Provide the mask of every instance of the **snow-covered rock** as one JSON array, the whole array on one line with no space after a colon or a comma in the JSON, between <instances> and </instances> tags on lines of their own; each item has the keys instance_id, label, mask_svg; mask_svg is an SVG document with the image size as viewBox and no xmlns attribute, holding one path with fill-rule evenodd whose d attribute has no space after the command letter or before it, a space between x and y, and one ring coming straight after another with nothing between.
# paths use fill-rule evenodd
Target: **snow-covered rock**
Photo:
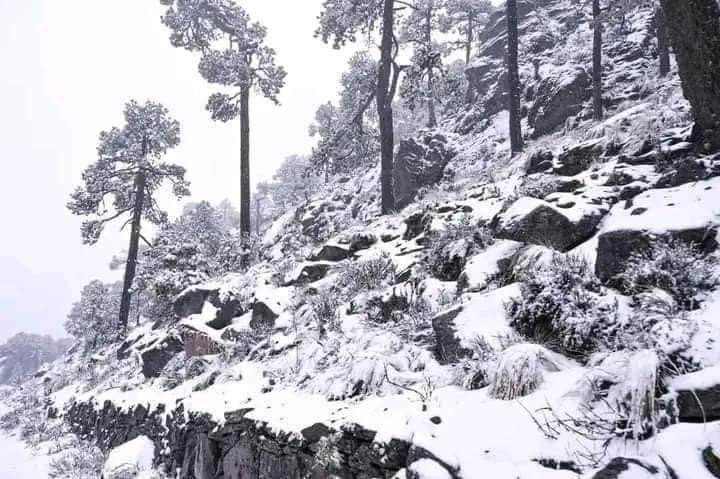
<instances>
[{"instance_id":1,"label":"snow-covered rock","mask_svg":"<svg viewBox=\"0 0 720 479\"><path fill-rule=\"evenodd\" d=\"M103 479L152 479L153 463L155 452L155 446L152 440L145 436L140 436L111 450L103 468Z\"/></svg>"}]
</instances>

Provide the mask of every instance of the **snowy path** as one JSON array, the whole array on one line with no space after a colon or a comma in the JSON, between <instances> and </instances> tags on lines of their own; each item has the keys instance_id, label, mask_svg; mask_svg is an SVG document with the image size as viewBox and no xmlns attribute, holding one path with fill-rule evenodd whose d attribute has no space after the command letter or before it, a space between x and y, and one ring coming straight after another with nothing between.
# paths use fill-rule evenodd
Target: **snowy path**
<instances>
[{"instance_id":1,"label":"snowy path","mask_svg":"<svg viewBox=\"0 0 720 479\"><path fill-rule=\"evenodd\" d=\"M6 434L0 431L0 478L6 479L45 479L48 477L49 465L49 459L45 456L41 454L36 455L26 444L17 438ZM5 405L0 402L0 414L3 414L7 409Z\"/></svg>"}]
</instances>

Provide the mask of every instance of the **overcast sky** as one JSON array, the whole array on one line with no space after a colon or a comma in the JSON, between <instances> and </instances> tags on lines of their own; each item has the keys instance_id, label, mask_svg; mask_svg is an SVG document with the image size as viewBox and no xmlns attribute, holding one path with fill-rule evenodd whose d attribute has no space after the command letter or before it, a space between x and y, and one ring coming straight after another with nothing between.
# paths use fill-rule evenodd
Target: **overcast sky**
<instances>
[{"instance_id":1,"label":"overcast sky","mask_svg":"<svg viewBox=\"0 0 720 479\"><path fill-rule=\"evenodd\" d=\"M197 74L197 55L172 48L159 18L163 10L158 0L0 0L0 56L2 63L0 78L0 235L0 342L18 331L45 332L60 336L65 315L83 285L95 278L110 279L118 276L106 268L112 256L126 247L127 237L111 226L95 247L82 246L79 232L80 218L71 216L64 206L72 190L79 184L81 171L95 159L98 132L122 123L123 104L130 99L162 101L182 124L182 144L167 158L188 168L194 200L205 199L215 203L227 197L236 203L239 195L239 123L225 125L212 122L203 108L211 88ZM338 52L312 37L322 0L242 0L249 12L269 28L268 43L278 51L279 61L289 73L279 108L256 96L251 99L253 183L270 178L281 161L290 154L309 152L308 126L319 103L332 99L349 53ZM167 209L176 213L181 205L171 204Z\"/></svg>"}]
</instances>

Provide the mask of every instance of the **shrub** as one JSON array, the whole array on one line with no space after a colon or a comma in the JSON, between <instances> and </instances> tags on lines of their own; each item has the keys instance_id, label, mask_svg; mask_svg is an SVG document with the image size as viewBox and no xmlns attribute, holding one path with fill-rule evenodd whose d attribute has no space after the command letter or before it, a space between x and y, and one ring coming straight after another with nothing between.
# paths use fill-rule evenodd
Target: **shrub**
<instances>
[{"instance_id":1,"label":"shrub","mask_svg":"<svg viewBox=\"0 0 720 479\"><path fill-rule=\"evenodd\" d=\"M426 263L429 273L436 278L445 281L457 281L466 265L466 259L473 254L487 248L495 241L489 228L477 226L468 215L458 223L449 223L444 230L432 233L429 237L429 242Z\"/></svg>"},{"instance_id":2,"label":"shrub","mask_svg":"<svg viewBox=\"0 0 720 479\"><path fill-rule=\"evenodd\" d=\"M494 399L511 400L528 395L537 390L544 380L544 370L558 371L560 367L555 360L553 353L541 346L535 344L521 343L510 347L501 353L495 370L492 374L490 384L490 394Z\"/></svg>"},{"instance_id":3,"label":"shrub","mask_svg":"<svg viewBox=\"0 0 720 479\"><path fill-rule=\"evenodd\" d=\"M353 298L357 293L376 290L388 285L394 283L396 274L395 267L389 256L383 255L369 259L356 261L347 263L345 269L341 271L338 283L344 291L347 298Z\"/></svg>"},{"instance_id":4,"label":"shrub","mask_svg":"<svg viewBox=\"0 0 720 479\"><path fill-rule=\"evenodd\" d=\"M93 479L100 477L102 470L105 457L101 451L96 446L83 442L78 442L77 446L63 452L54 458L50 463L48 479Z\"/></svg>"},{"instance_id":5,"label":"shrub","mask_svg":"<svg viewBox=\"0 0 720 479\"><path fill-rule=\"evenodd\" d=\"M655 242L649 250L633 254L627 263L624 272L618 276L625 290L635 295L649 289L658 288L668 292L677 302L682 309L687 310L697 309L701 301L703 293L714 289L718 284L718 278L714 270L717 261L712 257L704 254L694 245L682 241L670 239Z\"/></svg>"},{"instance_id":6,"label":"shrub","mask_svg":"<svg viewBox=\"0 0 720 479\"><path fill-rule=\"evenodd\" d=\"M572 255L556 255L545 265L533 272L523 273L521 288L522 294L520 298L512 299L506 306L511 324L520 334L552 349L573 356L583 357L597 347L598 343L604 340L609 327L613 324L617 311L617 304L606 296L598 279L594 276L590 264L583 256Z\"/></svg>"}]
</instances>

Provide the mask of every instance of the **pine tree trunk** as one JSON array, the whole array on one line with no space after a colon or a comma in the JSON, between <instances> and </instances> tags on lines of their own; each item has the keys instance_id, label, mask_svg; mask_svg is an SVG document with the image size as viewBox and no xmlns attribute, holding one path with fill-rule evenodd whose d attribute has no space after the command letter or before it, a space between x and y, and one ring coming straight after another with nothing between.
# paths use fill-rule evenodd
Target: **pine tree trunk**
<instances>
[{"instance_id":1,"label":"pine tree trunk","mask_svg":"<svg viewBox=\"0 0 720 479\"><path fill-rule=\"evenodd\" d=\"M593 10L593 32L594 30L593 40L593 117L597 120L601 120L603 116L602 83L602 28L601 15L600 0L593 0L592 8Z\"/></svg>"},{"instance_id":2,"label":"pine tree trunk","mask_svg":"<svg viewBox=\"0 0 720 479\"><path fill-rule=\"evenodd\" d=\"M507 61L508 75L509 119L509 130L511 149L511 155L513 155L523 150L523 144L520 109L520 83L518 61L518 23L517 0L507 0L507 7L508 47Z\"/></svg>"},{"instance_id":3,"label":"pine tree trunk","mask_svg":"<svg viewBox=\"0 0 720 479\"><path fill-rule=\"evenodd\" d=\"M383 215L392 213L395 209L395 204L393 188L393 164L394 134L391 89L392 59L394 16L394 0L384 0L380 65L379 63L376 97L381 140L381 210Z\"/></svg>"},{"instance_id":4,"label":"pine tree trunk","mask_svg":"<svg viewBox=\"0 0 720 479\"><path fill-rule=\"evenodd\" d=\"M670 58L668 37L666 20L664 14L663 8L660 6L656 8L655 17L655 24L658 47L659 65L659 73L660 77L664 77L668 75L670 71Z\"/></svg>"},{"instance_id":5,"label":"pine tree trunk","mask_svg":"<svg viewBox=\"0 0 720 479\"><path fill-rule=\"evenodd\" d=\"M134 206L131 227L130 241L124 277L120 308L119 321L123 333L127 331L128 321L131 303L131 291L136 271L142 216L145 199L146 178L144 170L140 170L136 175L135 182Z\"/></svg>"},{"instance_id":6,"label":"pine tree trunk","mask_svg":"<svg viewBox=\"0 0 720 479\"><path fill-rule=\"evenodd\" d=\"M434 91L433 62L431 58L428 58L428 77L427 81L428 97L428 127L433 128L437 126L437 121L435 105ZM425 26L425 39L428 53L432 54L432 9L428 8L426 11Z\"/></svg>"},{"instance_id":7,"label":"pine tree trunk","mask_svg":"<svg viewBox=\"0 0 720 479\"><path fill-rule=\"evenodd\" d=\"M467 34L466 43L466 66L470 64L472 54L472 50L474 34L473 30L474 16L472 13L469 13L468 16Z\"/></svg>"},{"instance_id":8,"label":"pine tree trunk","mask_svg":"<svg viewBox=\"0 0 720 479\"><path fill-rule=\"evenodd\" d=\"M249 100L250 90L249 86L241 86L240 102L241 142L240 175L241 179L240 186L240 229L244 244L251 233L250 167L249 157L250 139L249 110Z\"/></svg>"},{"instance_id":9,"label":"pine tree trunk","mask_svg":"<svg viewBox=\"0 0 720 479\"><path fill-rule=\"evenodd\" d=\"M661 0L670 40L674 50L685 96L691 105L696 124L694 136L702 150L709 151L720 149L720 7L717 0Z\"/></svg>"}]
</instances>

